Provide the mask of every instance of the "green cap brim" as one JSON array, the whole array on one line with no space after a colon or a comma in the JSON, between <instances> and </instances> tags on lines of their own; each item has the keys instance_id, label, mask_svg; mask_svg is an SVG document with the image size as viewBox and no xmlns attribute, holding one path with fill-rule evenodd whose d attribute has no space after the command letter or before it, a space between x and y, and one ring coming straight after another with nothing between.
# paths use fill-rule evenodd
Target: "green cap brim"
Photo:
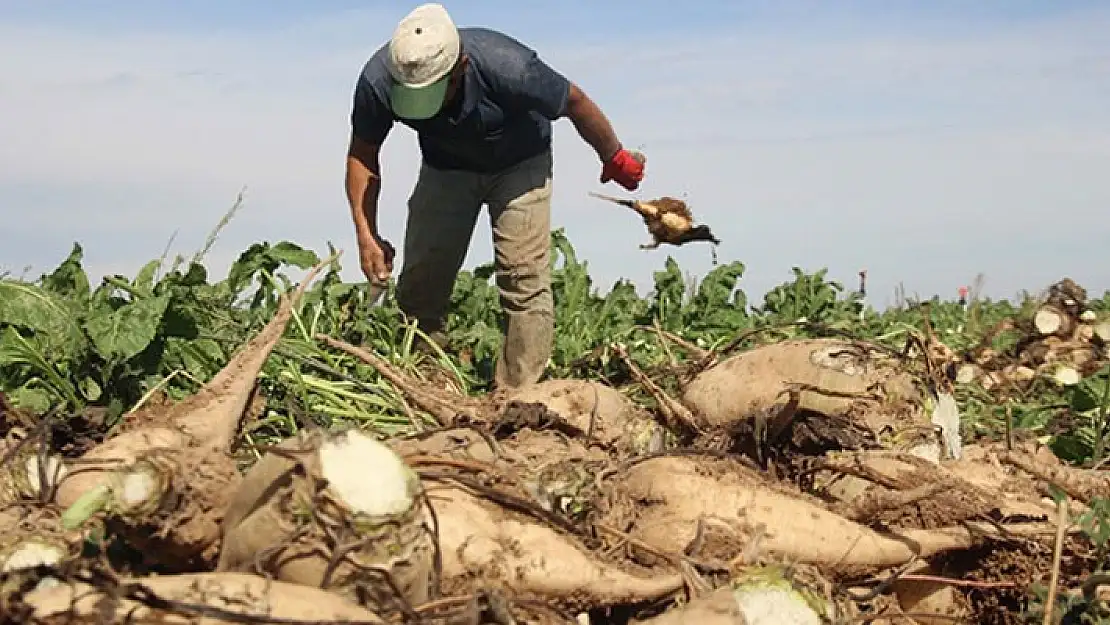
<instances>
[{"instance_id":1,"label":"green cap brim","mask_svg":"<svg viewBox=\"0 0 1110 625\"><path fill-rule=\"evenodd\" d=\"M392 108L395 114L402 118L411 119L429 119L439 112L444 102L450 74L427 86L418 88L411 88L395 82L390 95Z\"/></svg>"}]
</instances>

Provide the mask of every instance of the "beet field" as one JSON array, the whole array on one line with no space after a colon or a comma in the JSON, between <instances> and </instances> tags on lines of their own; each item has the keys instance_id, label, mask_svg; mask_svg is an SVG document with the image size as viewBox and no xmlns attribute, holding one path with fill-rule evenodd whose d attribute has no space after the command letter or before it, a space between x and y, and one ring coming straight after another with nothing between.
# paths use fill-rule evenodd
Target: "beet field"
<instances>
[{"instance_id":1,"label":"beet field","mask_svg":"<svg viewBox=\"0 0 1110 625\"><path fill-rule=\"evenodd\" d=\"M1063 275L1055 284L1032 285L1022 298L902 301L881 313L864 303L859 287L800 270L757 302L742 292L743 263L723 262L695 281L666 255L646 296L627 283L597 286L561 231L554 231L556 339L546 378L532 387L494 394L487 387L500 341L498 298L489 265L462 273L455 285L446 351L416 351L418 332L399 315L391 293L372 303L364 285L341 281L338 263L356 263L351 253L313 251L288 242L254 244L221 277L209 275L202 257L153 260L130 276L88 276L80 245L48 274L0 279L0 622L37 624L346 623L425 625L695 625L1093 623L1109 615L1110 573L1102 571L1110 543L1110 363L1110 294L1093 294Z\"/></svg>"}]
</instances>

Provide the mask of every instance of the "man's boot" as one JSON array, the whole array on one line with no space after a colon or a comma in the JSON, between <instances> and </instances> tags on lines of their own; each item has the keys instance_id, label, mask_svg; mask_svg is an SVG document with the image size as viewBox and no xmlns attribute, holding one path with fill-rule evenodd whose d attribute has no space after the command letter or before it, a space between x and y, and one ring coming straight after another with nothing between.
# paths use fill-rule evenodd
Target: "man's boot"
<instances>
[{"instance_id":1,"label":"man's boot","mask_svg":"<svg viewBox=\"0 0 1110 625\"><path fill-rule=\"evenodd\" d=\"M543 374L552 351L554 325L552 316L545 312L521 312L509 315L501 353L495 368L494 383L494 390L504 390L517 388L538 382Z\"/></svg>"}]
</instances>

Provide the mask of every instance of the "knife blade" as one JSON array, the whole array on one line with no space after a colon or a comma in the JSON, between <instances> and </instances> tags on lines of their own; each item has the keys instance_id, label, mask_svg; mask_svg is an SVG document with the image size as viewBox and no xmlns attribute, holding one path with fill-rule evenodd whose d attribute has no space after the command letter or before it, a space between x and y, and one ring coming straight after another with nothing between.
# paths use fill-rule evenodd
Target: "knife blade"
<instances>
[{"instance_id":1,"label":"knife blade","mask_svg":"<svg viewBox=\"0 0 1110 625\"><path fill-rule=\"evenodd\" d=\"M383 295L387 289L387 285L373 282L370 282L368 290L368 305L373 306L378 305Z\"/></svg>"},{"instance_id":2,"label":"knife blade","mask_svg":"<svg viewBox=\"0 0 1110 625\"><path fill-rule=\"evenodd\" d=\"M379 303L388 286L388 279L384 284L372 278L369 280L368 301L368 305L372 307ZM392 244L378 237L378 241L386 258L386 262L391 265L396 253L396 251Z\"/></svg>"}]
</instances>

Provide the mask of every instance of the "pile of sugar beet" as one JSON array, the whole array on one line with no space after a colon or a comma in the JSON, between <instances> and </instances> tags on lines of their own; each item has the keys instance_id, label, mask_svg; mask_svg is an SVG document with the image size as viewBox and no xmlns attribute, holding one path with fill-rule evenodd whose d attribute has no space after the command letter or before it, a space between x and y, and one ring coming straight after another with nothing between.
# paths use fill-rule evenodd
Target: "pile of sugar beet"
<instances>
[{"instance_id":1,"label":"pile of sugar beet","mask_svg":"<svg viewBox=\"0 0 1110 625\"><path fill-rule=\"evenodd\" d=\"M950 380L928 364L928 349L904 353L849 339L808 339L766 344L724 357L699 354L674 391L663 390L616 347L638 384L654 396L652 408L601 382L555 379L510 393L471 398L418 381L363 349L321 335L320 343L365 360L443 427L384 441L363 430L307 430L244 461L236 446L261 370L318 267L282 302L274 319L195 395L179 402L134 410L102 441L75 458L57 453L36 430L11 428L0 449L0 623L317 623L761 625L765 624L1019 622L1033 583L1046 584L1057 569L1061 597L1081 592L1065 583L1094 568L1094 551L1077 527L1060 527L1049 484L1063 488L1073 514L1110 489L1110 481L1068 467L1035 443L962 445Z\"/></svg>"}]
</instances>

